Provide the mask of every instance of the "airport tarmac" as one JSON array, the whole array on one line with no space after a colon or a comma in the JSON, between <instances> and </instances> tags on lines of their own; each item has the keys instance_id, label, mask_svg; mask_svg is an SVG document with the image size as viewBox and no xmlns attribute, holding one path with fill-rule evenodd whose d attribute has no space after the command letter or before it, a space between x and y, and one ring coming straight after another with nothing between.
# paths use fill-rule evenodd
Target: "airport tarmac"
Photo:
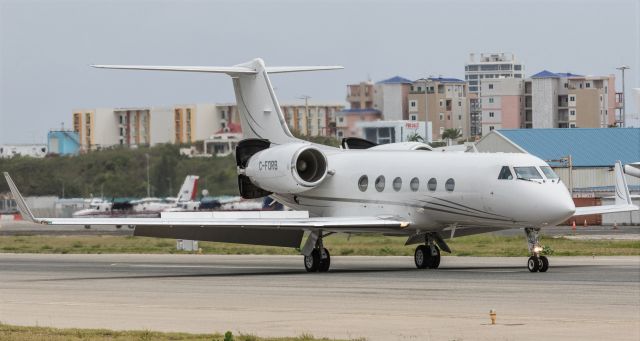
<instances>
[{"instance_id":1,"label":"airport tarmac","mask_svg":"<svg viewBox=\"0 0 640 341\"><path fill-rule=\"evenodd\" d=\"M333 257L331 273L305 273L300 256L141 255L64 255L0 254L0 321L11 324L68 327L101 327L115 329L147 329L165 331L208 332L229 330L266 336L294 336L303 333L335 338L365 337L369 340L595 340L640 340L640 257L551 257L551 269L546 273L529 273L525 266L526 258L472 257L444 257L439 270L416 270L410 257ZM497 310L497 325L490 325L489 309Z\"/></svg>"},{"instance_id":2,"label":"airport tarmac","mask_svg":"<svg viewBox=\"0 0 640 341\"><path fill-rule=\"evenodd\" d=\"M133 230L125 226L118 228L115 226L93 226L89 229L79 226L55 226L36 224L25 221L0 221L0 236L7 235L88 235L133 235ZM575 239L601 239L624 240L640 240L640 226L614 226L578 226L575 231L569 226L562 226L546 227L541 230L542 235L555 237L564 236L569 236ZM521 236L524 240L524 234L523 229L512 229L503 231L491 232L497 235L510 236Z\"/></svg>"}]
</instances>

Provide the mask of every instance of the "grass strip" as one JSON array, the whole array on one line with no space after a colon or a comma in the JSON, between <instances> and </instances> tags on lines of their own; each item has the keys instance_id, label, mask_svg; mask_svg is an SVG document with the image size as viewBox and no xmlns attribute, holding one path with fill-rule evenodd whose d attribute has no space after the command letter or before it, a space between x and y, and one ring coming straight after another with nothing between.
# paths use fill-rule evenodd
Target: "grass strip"
<instances>
[{"instance_id":1,"label":"grass strip","mask_svg":"<svg viewBox=\"0 0 640 341\"><path fill-rule=\"evenodd\" d=\"M46 327L28 327L5 324L0 323L0 340L11 341L38 341L42 340L53 341L81 340L86 341L128 341L132 340L141 341L153 340L164 341L177 341L181 340L188 341L301 341L340 341L336 339L316 338L309 334L305 334L295 337L269 338L261 337L250 334L242 334L234 335L230 332L223 334L218 333L206 334L197 334L170 332L158 332L146 330L136 331L117 331L105 329L56 328ZM352 339L352 341L359 340L364 339Z\"/></svg>"},{"instance_id":2,"label":"grass strip","mask_svg":"<svg viewBox=\"0 0 640 341\"><path fill-rule=\"evenodd\" d=\"M190 252L176 251L176 240L144 237L122 236L33 236L0 236L0 252L11 253L98 254L131 253L154 254L177 254ZM333 255L409 256L413 255L414 246L403 246L406 238L375 235L356 235L348 236L339 234L326 237L324 243ZM640 240L573 240L565 238L544 238L540 241L548 248L550 255L563 256L640 256ZM488 234L455 238L448 242L455 256L528 256L527 246L524 236L501 236ZM280 255L299 255L297 250L288 248L209 242L199 242L203 254L257 254Z\"/></svg>"}]
</instances>

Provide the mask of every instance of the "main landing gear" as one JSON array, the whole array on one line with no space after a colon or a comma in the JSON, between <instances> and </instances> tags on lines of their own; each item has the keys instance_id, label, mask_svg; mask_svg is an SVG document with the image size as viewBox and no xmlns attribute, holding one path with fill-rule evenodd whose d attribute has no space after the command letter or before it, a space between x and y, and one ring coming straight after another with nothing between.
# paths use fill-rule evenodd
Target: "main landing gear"
<instances>
[{"instance_id":1,"label":"main landing gear","mask_svg":"<svg viewBox=\"0 0 640 341\"><path fill-rule=\"evenodd\" d=\"M533 255L528 258L527 267L530 272L546 272L549 267L549 262L547 257L539 255L543 249L539 242L539 236L540 228L524 228L526 234L529 252Z\"/></svg>"},{"instance_id":2,"label":"main landing gear","mask_svg":"<svg viewBox=\"0 0 640 341\"><path fill-rule=\"evenodd\" d=\"M426 237L425 244L417 246L414 253L414 260L415 264L418 269L437 269L439 266L441 258L440 249L435 245L434 241L428 234Z\"/></svg>"},{"instance_id":3,"label":"main landing gear","mask_svg":"<svg viewBox=\"0 0 640 341\"><path fill-rule=\"evenodd\" d=\"M303 250L304 258L304 265L307 272L328 272L330 265L330 254L328 250L323 246L323 236L321 230L316 233L312 233L309 237L305 246ZM304 251L309 248L309 245L313 245L312 249L309 253Z\"/></svg>"}]
</instances>

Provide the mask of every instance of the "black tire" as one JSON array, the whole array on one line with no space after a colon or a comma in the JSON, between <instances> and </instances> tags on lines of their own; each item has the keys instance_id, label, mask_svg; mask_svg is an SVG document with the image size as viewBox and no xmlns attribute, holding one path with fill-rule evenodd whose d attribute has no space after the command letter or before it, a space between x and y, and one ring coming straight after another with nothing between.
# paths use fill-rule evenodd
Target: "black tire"
<instances>
[{"instance_id":1,"label":"black tire","mask_svg":"<svg viewBox=\"0 0 640 341\"><path fill-rule=\"evenodd\" d=\"M304 262L305 268L307 272L317 272L319 268L320 264L320 254L318 249L314 249L310 255L304 257Z\"/></svg>"},{"instance_id":2,"label":"black tire","mask_svg":"<svg viewBox=\"0 0 640 341\"><path fill-rule=\"evenodd\" d=\"M539 265L539 272L547 272L547 271L549 267L549 262L546 256L542 256L538 258L540 262Z\"/></svg>"},{"instance_id":3,"label":"black tire","mask_svg":"<svg viewBox=\"0 0 640 341\"><path fill-rule=\"evenodd\" d=\"M528 270L531 272L537 272L539 271L540 261L537 256L530 256L527 263Z\"/></svg>"},{"instance_id":4,"label":"black tire","mask_svg":"<svg viewBox=\"0 0 640 341\"><path fill-rule=\"evenodd\" d=\"M428 246L426 249L429 254L428 262L427 267L431 269L436 269L438 268L440 263L441 257L440 251L438 247L434 245L433 247L436 251L436 255L432 255L434 254L430 252L429 253L430 249Z\"/></svg>"},{"instance_id":5,"label":"black tire","mask_svg":"<svg viewBox=\"0 0 640 341\"><path fill-rule=\"evenodd\" d=\"M429 261L430 258L428 250L426 246L424 245L418 245L414 253L414 260L415 264L418 269L423 269L427 268Z\"/></svg>"},{"instance_id":6,"label":"black tire","mask_svg":"<svg viewBox=\"0 0 640 341\"><path fill-rule=\"evenodd\" d=\"M323 258L321 258L319 267L318 271L321 272L328 272L330 267L330 255L329 251L325 248L323 250Z\"/></svg>"}]
</instances>

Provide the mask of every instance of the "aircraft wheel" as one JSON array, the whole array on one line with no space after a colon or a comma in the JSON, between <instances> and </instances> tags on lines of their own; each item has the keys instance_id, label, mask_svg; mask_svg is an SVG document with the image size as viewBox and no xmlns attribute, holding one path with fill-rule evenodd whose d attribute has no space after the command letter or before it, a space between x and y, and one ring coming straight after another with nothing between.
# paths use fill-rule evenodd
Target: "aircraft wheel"
<instances>
[{"instance_id":1,"label":"aircraft wheel","mask_svg":"<svg viewBox=\"0 0 640 341\"><path fill-rule=\"evenodd\" d=\"M414 254L414 260L415 264L418 269L424 269L428 267L430 256L428 249L425 245L420 245L416 247Z\"/></svg>"},{"instance_id":2,"label":"aircraft wheel","mask_svg":"<svg viewBox=\"0 0 640 341\"><path fill-rule=\"evenodd\" d=\"M318 249L314 249L309 256L305 256L304 258L304 262L305 268L307 272L314 272L318 271L320 264L320 253Z\"/></svg>"},{"instance_id":3,"label":"aircraft wheel","mask_svg":"<svg viewBox=\"0 0 640 341\"><path fill-rule=\"evenodd\" d=\"M533 256L529 257L527 265L529 271L532 272L538 272L539 270L540 265L540 261L537 256Z\"/></svg>"},{"instance_id":4,"label":"aircraft wheel","mask_svg":"<svg viewBox=\"0 0 640 341\"><path fill-rule=\"evenodd\" d=\"M441 257L440 251L438 247L434 245L433 247L432 245L434 251L436 252L430 252L429 255L430 257L428 258L427 267L431 269L436 269L438 268L440 263ZM429 252L431 248L427 247L426 246L426 251Z\"/></svg>"},{"instance_id":5,"label":"aircraft wheel","mask_svg":"<svg viewBox=\"0 0 640 341\"><path fill-rule=\"evenodd\" d=\"M325 248L323 248L322 254L322 258L321 258L318 270L320 272L326 272L329 270L330 266L330 255L329 251Z\"/></svg>"},{"instance_id":6,"label":"aircraft wheel","mask_svg":"<svg viewBox=\"0 0 640 341\"><path fill-rule=\"evenodd\" d=\"M539 257L539 272L547 272L547 271L549 267L549 262L546 256L543 256Z\"/></svg>"}]
</instances>

